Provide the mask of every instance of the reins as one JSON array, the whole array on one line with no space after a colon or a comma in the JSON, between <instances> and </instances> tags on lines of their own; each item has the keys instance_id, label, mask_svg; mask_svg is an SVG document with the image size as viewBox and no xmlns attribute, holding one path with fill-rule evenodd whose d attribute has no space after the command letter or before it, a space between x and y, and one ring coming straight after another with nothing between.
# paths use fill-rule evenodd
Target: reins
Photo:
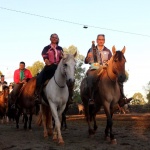
<instances>
[{"instance_id":1,"label":"reins","mask_svg":"<svg viewBox=\"0 0 150 150\"><path fill-rule=\"evenodd\" d=\"M107 75L110 80L115 83L116 81L115 79L115 81L111 79L111 78L108 73L107 69L106 68Z\"/></svg>"},{"instance_id":2,"label":"reins","mask_svg":"<svg viewBox=\"0 0 150 150\"><path fill-rule=\"evenodd\" d=\"M67 85L62 86L58 84L55 78L55 73L54 75L54 80L56 84L59 88L63 88Z\"/></svg>"}]
</instances>

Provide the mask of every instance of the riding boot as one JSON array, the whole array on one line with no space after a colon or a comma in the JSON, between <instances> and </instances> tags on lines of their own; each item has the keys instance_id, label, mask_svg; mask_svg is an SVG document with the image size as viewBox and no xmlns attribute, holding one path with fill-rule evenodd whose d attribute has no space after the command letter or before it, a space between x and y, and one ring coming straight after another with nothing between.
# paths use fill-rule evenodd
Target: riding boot
<instances>
[{"instance_id":1,"label":"riding boot","mask_svg":"<svg viewBox=\"0 0 150 150\"><path fill-rule=\"evenodd\" d=\"M123 84L122 82L119 82L120 91L121 95L119 100L118 103L120 107L122 107L126 104L130 102L132 100L132 96L131 98L127 98L124 93Z\"/></svg>"},{"instance_id":2,"label":"riding boot","mask_svg":"<svg viewBox=\"0 0 150 150\"><path fill-rule=\"evenodd\" d=\"M39 86L37 86L35 92L35 104L41 104L41 95L43 87L43 85Z\"/></svg>"}]
</instances>

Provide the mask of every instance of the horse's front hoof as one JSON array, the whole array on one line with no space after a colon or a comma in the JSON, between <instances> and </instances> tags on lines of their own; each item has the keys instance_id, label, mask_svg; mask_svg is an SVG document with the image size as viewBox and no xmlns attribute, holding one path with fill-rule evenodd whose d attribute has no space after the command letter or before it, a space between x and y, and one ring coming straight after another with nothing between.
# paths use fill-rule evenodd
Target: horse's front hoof
<instances>
[{"instance_id":1,"label":"horse's front hoof","mask_svg":"<svg viewBox=\"0 0 150 150\"><path fill-rule=\"evenodd\" d=\"M112 139L111 142L112 145L116 145L117 144L117 140L116 139Z\"/></svg>"},{"instance_id":2,"label":"horse's front hoof","mask_svg":"<svg viewBox=\"0 0 150 150\"><path fill-rule=\"evenodd\" d=\"M59 145L62 146L65 144L63 140L64 139L59 139L58 142Z\"/></svg>"},{"instance_id":3,"label":"horse's front hoof","mask_svg":"<svg viewBox=\"0 0 150 150\"><path fill-rule=\"evenodd\" d=\"M93 138L94 136L94 134L92 134L88 136L90 137L88 138Z\"/></svg>"},{"instance_id":4,"label":"horse's front hoof","mask_svg":"<svg viewBox=\"0 0 150 150\"><path fill-rule=\"evenodd\" d=\"M48 133L46 132L44 132L44 138L47 138L48 137Z\"/></svg>"},{"instance_id":5,"label":"horse's front hoof","mask_svg":"<svg viewBox=\"0 0 150 150\"><path fill-rule=\"evenodd\" d=\"M56 142L58 141L57 135L53 135L53 141Z\"/></svg>"},{"instance_id":6,"label":"horse's front hoof","mask_svg":"<svg viewBox=\"0 0 150 150\"><path fill-rule=\"evenodd\" d=\"M111 141L109 136L105 136L105 140L109 142Z\"/></svg>"}]
</instances>

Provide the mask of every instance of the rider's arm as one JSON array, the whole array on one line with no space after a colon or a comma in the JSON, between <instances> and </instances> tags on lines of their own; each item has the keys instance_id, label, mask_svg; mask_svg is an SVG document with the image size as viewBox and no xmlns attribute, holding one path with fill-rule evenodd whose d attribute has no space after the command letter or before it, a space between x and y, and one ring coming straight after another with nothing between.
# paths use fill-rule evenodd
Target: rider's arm
<instances>
[{"instance_id":1,"label":"rider's arm","mask_svg":"<svg viewBox=\"0 0 150 150\"><path fill-rule=\"evenodd\" d=\"M91 50L90 48L89 50L86 57L84 62L86 63L84 64L90 64L91 58L92 57L93 57Z\"/></svg>"}]
</instances>

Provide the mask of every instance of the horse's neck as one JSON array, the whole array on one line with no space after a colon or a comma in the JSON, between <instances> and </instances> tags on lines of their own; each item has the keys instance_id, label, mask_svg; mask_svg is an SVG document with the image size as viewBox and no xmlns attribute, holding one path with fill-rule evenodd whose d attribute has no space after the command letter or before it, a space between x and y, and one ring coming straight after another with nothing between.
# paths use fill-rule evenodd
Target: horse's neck
<instances>
[{"instance_id":1,"label":"horse's neck","mask_svg":"<svg viewBox=\"0 0 150 150\"><path fill-rule=\"evenodd\" d=\"M110 78L110 80L115 81L117 80L117 78L116 74L113 73L112 68L112 64L109 64L106 70L108 78Z\"/></svg>"},{"instance_id":2,"label":"horse's neck","mask_svg":"<svg viewBox=\"0 0 150 150\"><path fill-rule=\"evenodd\" d=\"M58 66L56 70L54 75L55 77L56 82L61 86L64 86L66 83L66 79L64 75L61 71L61 69L62 61L61 61Z\"/></svg>"}]
</instances>

